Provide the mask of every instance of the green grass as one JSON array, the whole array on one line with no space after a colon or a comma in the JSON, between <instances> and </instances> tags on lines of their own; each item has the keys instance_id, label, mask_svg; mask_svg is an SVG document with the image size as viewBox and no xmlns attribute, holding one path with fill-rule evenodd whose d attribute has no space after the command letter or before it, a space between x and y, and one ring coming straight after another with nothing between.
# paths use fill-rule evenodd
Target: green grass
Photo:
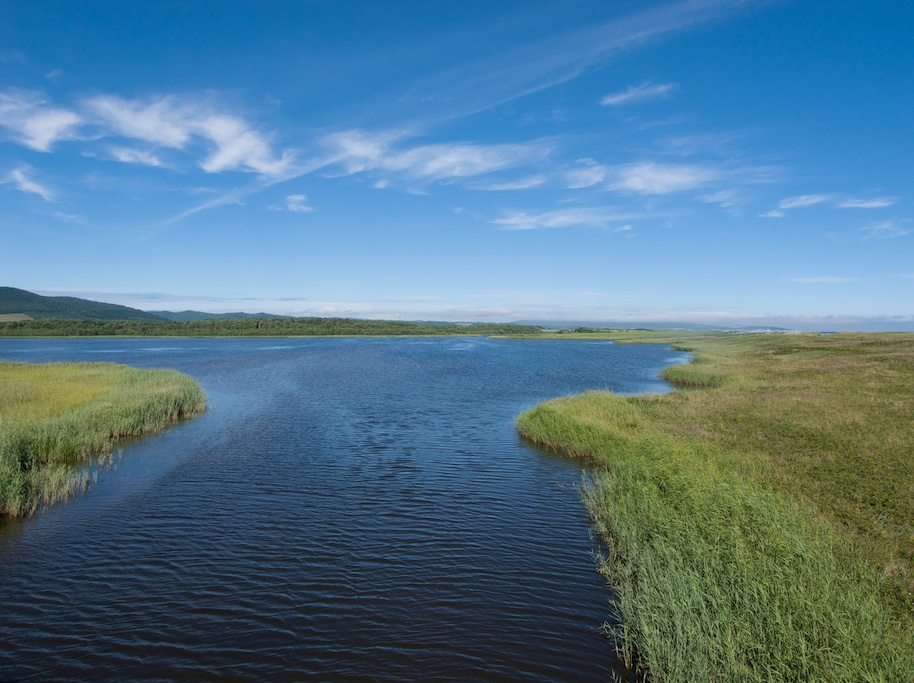
<instances>
[{"instance_id":1,"label":"green grass","mask_svg":"<svg viewBox=\"0 0 914 683\"><path fill-rule=\"evenodd\" d=\"M692 364L668 368L664 374L675 382L702 388L658 396L624 397L598 392L548 402L519 417L518 428L529 439L589 460L595 469L583 495L605 546L604 572L619 594L610 632L623 654L656 681L914 681L914 335L776 335L695 335L684 342L696 355Z\"/></svg>"},{"instance_id":2,"label":"green grass","mask_svg":"<svg viewBox=\"0 0 914 683\"><path fill-rule=\"evenodd\" d=\"M205 398L201 388L185 374L168 370L143 370L107 363L77 363L31 364L1 362L0 367L0 516L18 517L31 514L41 505L49 505L67 498L85 484L86 473L78 467L92 457L110 452L119 439L156 431L181 418L204 410Z\"/></svg>"}]
</instances>

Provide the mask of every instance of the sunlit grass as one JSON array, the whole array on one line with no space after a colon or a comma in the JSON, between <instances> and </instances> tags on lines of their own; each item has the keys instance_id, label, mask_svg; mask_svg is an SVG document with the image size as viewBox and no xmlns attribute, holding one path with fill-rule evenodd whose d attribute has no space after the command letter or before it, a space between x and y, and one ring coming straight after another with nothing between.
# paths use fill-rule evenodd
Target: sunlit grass
<instances>
[{"instance_id":1,"label":"sunlit grass","mask_svg":"<svg viewBox=\"0 0 914 683\"><path fill-rule=\"evenodd\" d=\"M695 352L695 362L666 370L669 379L702 388L658 396L622 397L600 392L547 402L519 418L518 427L529 439L587 458L596 466L584 498L607 549L603 570L618 591L621 626L611 629L622 651L658 681L714 680L727 681L799 680L808 681L914 680L914 345L914 335L726 335L684 342Z\"/></svg>"},{"instance_id":2,"label":"sunlit grass","mask_svg":"<svg viewBox=\"0 0 914 683\"><path fill-rule=\"evenodd\" d=\"M62 363L46 364L0 363L0 515L21 516L30 514L43 504L47 505L66 498L85 483L85 475L77 466L92 456L109 452L118 439L160 430L169 423L204 409L205 398L199 386L186 375L171 370L143 370L107 363Z\"/></svg>"}]
</instances>

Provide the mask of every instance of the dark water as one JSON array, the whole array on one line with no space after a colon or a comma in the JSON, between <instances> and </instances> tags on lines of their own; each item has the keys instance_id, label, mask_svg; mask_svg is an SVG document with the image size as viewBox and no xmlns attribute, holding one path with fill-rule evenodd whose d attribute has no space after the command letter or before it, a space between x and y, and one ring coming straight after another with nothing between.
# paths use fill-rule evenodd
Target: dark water
<instances>
[{"instance_id":1,"label":"dark water","mask_svg":"<svg viewBox=\"0 0 914 683\"><path fill-rule=\"evenodd\" d=\"M665 391L656 372L683 357L660 346L618 346L608 343L436 338L431 339L231 340L0 340L0 360L109 360L141 367L171 367L187 372L202 384L210 401L206 415L125 447L121 459L85 496L0 531L0 680L71 680L584 681L608 680L613 663L612 649L598 633L610 595L594 570L588 520L574 488L582 475L577 463L539 452L518 440L513 418L543 399L596 387L625 392Z\"/></svg>"}]
</instances>

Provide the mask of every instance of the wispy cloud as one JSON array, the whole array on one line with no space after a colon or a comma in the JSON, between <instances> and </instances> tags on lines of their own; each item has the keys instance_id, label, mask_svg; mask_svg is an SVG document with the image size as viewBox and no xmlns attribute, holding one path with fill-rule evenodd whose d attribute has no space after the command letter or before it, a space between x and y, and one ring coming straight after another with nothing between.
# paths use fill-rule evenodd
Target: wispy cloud
<instances>
[{"instance_id":1,"label":"wispy cloud","mask_svg":"<svg viewBox=\"0 0 914 683\"><path fill-rule=\"evenodd\" d=\"M700 195L699 200L706 203L712 203L717 204L724 208L734 208L740 204L740 197L739 192L733 189L728 189L701 196Z\"/></svg>"},{"instance_id":2,"label":"wispy cloud","mask_svg":"<svg viewBox=\"0 0 914 683\"><path fill-rule=\"evenodd\" d=\"M859 229L866 239L888 239L901 237L909 234L914 230L910 227L912 220L887 220L870 224Z\"/></svg>"},{"instance_id":3,"label":"wispy cloud","mask_svg":"<svg viewBox=\"0 0 914 683\"><path fill-rule=\"evenodd\" d=\"M524 212L516 212L491 222L506 230L532 230L566 228L605 228L611 225L650 216L646 214L622 213L602 208L575 208L532 214ZM624 225L617 231L627 231L632 226Z\"/></svg>"},{"instance_id":4,"label":"wispy cloud","mask_svg":"<svg viewBox=\"0 0 914 683\"><path fill-rule=\"evenodd\" d=\"M548 181L545 175L534 175L514 181L499 183L491 183L472 186L473 189L488 191L509 191L530 189L540 187Z\"/></svg>"},{"instance_id":5,"label":"wispy cloud","mask_svg":"<svg viewBox=\"0 0 914 683\"><path fill-rule=\"evenodd\" d=\"M669 95L678 85L672 83L658 84L647 82L637 86L632 86L623 91L607 95L600 100L600 104L607 106L616 106L626 104L631 104L647 100L663 98Z\"/></svg>"},{"instance_id":6,"label":"wispy cloud","mask_svg":"<svg viewBox=\"0 0 914 683\"><path fill-rule=\"evenodd\" d=\"M11 171L0 183L13 185L15 189L24 192L38 195L47 202L52 202L55 200L53 191L36 181L30 177L31 170L26 167L22 167Z\"/></svg>"},{"instance_id":7,"label":"wispy cloud","mask_svg":"<svg viewBox=\"0 0 914 683\"><path fill-rule=\"evenodd\" d=\"M286 196L286 205L288 210L294 212L309 212L313 211L313 208L307 204L307 197L302 194L294 194Z\"/></svg>"},{"instance_id":8,"label":"wispy cloud","mask_svg":"<svg viewBox=\"0 0 914 683\"><path fill-rule=\"evenodd\" d=\"M866 199L848 198L841 201L836 205L840 208L857 208L870 209L887 207L894 205L897 201L898 197L882 197L878 198Z\"/></svg>"},{"instance_id":9,"label":"wispy cloud","mask_svg":"<svg viewBox=\"0 0 914 683\"><path fill-rule=\"evenodd\" d=\"M782 218L786 215L783 211L777 210L772 210L760 215L761 217L772 218Z\"/></svg>"},{"instance_id":10,"label":"wispy cloud","mask_svg":"<svg viewBox=\"0 0 914 683\"><path fill-rule=\"evenodd\" d=\"M613 20L502 52L498 57L474 62L440 73L433 78L417 84L410 95L401 101L414 109L434 107L446 108L445 119L464 116L488 109L572 80L594 65L605 62L618 53L661 38L669 34L689 29L724 17L734 11L760 2L756 0L686 0L651 8L639 13Z\"/></svg>"},{"instance_id":11,"label":"wispy cloud","mask_svg":"<svg viewBox=\"0 0 914 683\"><path fill-rule=\"evenodd\" d=\"M349 130L326 136L322 141L329 154L326 165L341 165L348 174L374 171L396 176L414 183L452 180L473 177L520 166L544 159L549 154L549 147L539 143L486 145L465 143L443 143L410 147L396 144L408 136L405 132L392 132L370 133L359 130Z\"/></svg>"},{"instance_id":12,"label":"wispy cloud","mask_svg":"<svg viewBox=\"0 0 914 683\"><path fill-rule=\"evenodd\" d=\"M0 126L8 130L16 142L35 150L45 152L49 151L54 143L60 140L72 139L75 127L82 122L82 117L70 110L49 106L47 98L41 93L33 91L15 90L8 90L0 94Z\"/></svg>"},{"instance_id":13,"label":"wispy cloud","mask_svg":"<svg viewBox=\"0 0 914 683\"><path fill-rule=\"evenodd\" d=\"M269 177L279 177L288 172L293 162L292 151L285 151L279 156L273 153L265 136L240 117L220 111L207 103L191 101L181 101L169 96L144 101L123 99L115 96L107 95L91 98L84 103L110 133L169 148L184 150L198 139L213 150L198 163L204 171L213 173L232 170L253 171Z\"/></svg>"},{"instance_id":14,"label":"wispy cloud","mask_svg":"<svg viewBox=\"0 0 914 683\"><path fill-rule=\"evenodd\" d=\"M710 167L699 165L673 164L661 164L647 161L617 166L611 169L612 178L608 186L610 189L643 194L668 194L702 187L721 177L720 171Z\"/></svg>"},{"instance_id":15,"label":"wispy cloud","mask_svg":"<svg viewBox=\"0 0 914 683\"><path fill-rule=\"evenodd\" d=\"M577 160L577 166L566 170L564 174L567 186L572 189L577 189L591 187L600 183L606 179L610 172L608 167L598 163L592 159L586 158Z\"/></svg>"},{"instance_id":16,"label":"wispy cloud","mask_svg":"<svg viewBox=\"0 0 914 683\"><path fill-rule=\"evenodd\" d=\"M85 226L90 226L87 220L81 216L74 214L61 211L57 211L53 213L54 217L64 222L73 223Z\"/></svg>"},{"instance_id":17,"label":"wispy cloud","mask_svg":"<svg viewBox=\"0 0 914 683\"><path fill-rule=\"evenodd\" d=\"M786 198L780 201L778 205L779 209L789 209L807 207L830 201L834 196L830 194L811 194L809 195L802 195Z\"/></svg>"},{"instance_id":18,"label":"wispy cloud","mask_svg":"<svg viewBox=\"0 0 914 683\"><path fill-rule=\"evenodd\" d=\"M164 165L158 156L148 151L122 147L115 147L110 150L113 158L118 161L125 163L133 163L155 167L163 167Z\"/></svg>"}]
</instances>

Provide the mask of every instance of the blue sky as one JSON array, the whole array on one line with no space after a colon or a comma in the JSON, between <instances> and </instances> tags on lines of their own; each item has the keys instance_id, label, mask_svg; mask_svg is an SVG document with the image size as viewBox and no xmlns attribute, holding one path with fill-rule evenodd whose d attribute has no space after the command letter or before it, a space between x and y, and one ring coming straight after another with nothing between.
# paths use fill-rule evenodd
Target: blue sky
<instances>
[{"instance_id":1,"label":"blue sky","mask_svg":"<svg viewBox=\"0 0 914 683\"><path fill-rule=\"evenodd\" d=\"M910 327L914 313L914 49L910 40L914 6L903 0L872 3L809 1L439 1L61 2L7 0L0 5L0 284L48 294L70 294L152 310L261 311L299 315L455 320L684 321L745 325Z\"/></svg>"}]
</instances>

